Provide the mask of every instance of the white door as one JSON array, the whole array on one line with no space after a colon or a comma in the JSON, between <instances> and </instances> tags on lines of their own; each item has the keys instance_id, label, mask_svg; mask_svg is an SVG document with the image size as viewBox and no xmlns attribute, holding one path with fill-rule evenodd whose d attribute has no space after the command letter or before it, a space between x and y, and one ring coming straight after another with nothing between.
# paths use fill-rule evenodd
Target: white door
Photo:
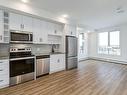
<instances>
[{"instance_id":1,"label":"white door","mask_svg":"<svg viewBox=\"0 0 127 95\"><path fill-rule=\"evenodd\" d=\"M33 23L32 19L33 21L32 17L24 16L23 17L23 31L32 32L33 28L33 24L31 23Z\"/></svg>"},{"instance_id":2,"label":"white door","mask_svg":"<svg viewBox=\"0 0 127 95\"><path fill-rule=\"evenodd\" d=\"M10 13L10 18L9 19L10 23L9 21L10 29L11 30L21 30L22 26L23 28L22 23L22 15L17 14L13 13Z\"/></svg>"}]
</instances>

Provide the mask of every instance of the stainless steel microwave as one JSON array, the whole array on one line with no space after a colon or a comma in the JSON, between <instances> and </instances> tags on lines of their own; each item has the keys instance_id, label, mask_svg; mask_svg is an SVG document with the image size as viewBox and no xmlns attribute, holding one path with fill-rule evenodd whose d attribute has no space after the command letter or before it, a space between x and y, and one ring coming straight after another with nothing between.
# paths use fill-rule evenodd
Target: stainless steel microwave
<instances>
[{"instance_id":1,"label":"stainless steel microwave","mask_svg":"<svg viewBox=\"0 0 127 95\"><path fill-rule=\"evenodd\" d=\"M33 43L33 34L30 32L24 32L14 31L10 31L10 42L13 43Z\"/></svg>"}]
</instances>

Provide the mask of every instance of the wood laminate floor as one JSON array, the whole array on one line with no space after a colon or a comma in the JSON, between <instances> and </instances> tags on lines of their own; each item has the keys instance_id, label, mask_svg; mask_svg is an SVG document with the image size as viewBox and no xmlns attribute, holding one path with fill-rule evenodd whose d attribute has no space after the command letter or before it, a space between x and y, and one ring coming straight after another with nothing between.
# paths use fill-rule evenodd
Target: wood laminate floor
<instances>
[{"instance_id":1,"label":"wood laminate floor","mask_svg":"<svg viewBox=\"0 0 127 95\"><path fill-rule=\"evenodd\" d=\"M79 64L79 68L77 69L72 70L68 71L65 71L53 74L39 78L35 81L26 82L26 83L11 87L3 89L0 90L0 95L127 95L127 65L123 65L105 62L89 60L88 61L80 62Z\"/></svg>"}]
</instances>

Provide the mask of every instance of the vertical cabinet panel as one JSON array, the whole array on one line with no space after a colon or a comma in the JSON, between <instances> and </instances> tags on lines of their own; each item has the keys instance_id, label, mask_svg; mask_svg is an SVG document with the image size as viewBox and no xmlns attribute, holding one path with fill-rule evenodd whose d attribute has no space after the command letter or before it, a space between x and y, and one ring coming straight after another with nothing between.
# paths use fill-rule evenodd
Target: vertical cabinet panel
<instances>
[{"instance_id":1,"label":"vertical cabinet panel","mask_svg":"<svg viewBox=\"0 0 127 95\"><path fill-rule=\"evenodd\" d=\"M2 20L3 16L3 12L4 11L0 10L0 43L4 42L3 41L3 35L4 37L3 30L3 18Z\"/></svg>"},{"instance_id":2,"label":"vertical cabinet panel","mask_svg":"<svg viewBox=\"0 0 127 95\"><path fill-rule=\"evenodd\" d=\"M0 10L0 43L9 43L9 13L2 10Z\"/></svg>"}]
</instances>

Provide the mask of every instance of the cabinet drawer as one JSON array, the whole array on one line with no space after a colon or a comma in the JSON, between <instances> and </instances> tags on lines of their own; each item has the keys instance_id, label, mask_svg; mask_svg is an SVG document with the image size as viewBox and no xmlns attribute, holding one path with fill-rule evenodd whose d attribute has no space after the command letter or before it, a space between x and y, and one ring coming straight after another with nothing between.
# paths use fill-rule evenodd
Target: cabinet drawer
<instances>
[{"instance_id":1,"label":"cabinet drawer","mask_svg":"<svg viewBox=\"0 0 127 95\"><path fill-rule=\"evenodd\" d=\"M9 65L5 64L1 64L0 67L0 75L4 75L9 73Z\"/></svg>"},{"instance_id":2,"label":"cabinet drawer","mask_svg":"<svg viewBox=\"0 0 127 95\"><path fill-rule=\"evenodd\" d=\"M3 86L8 86L9 84L9 76L4 76L0 77L0 88L5 87Z\"/></svg>"},{"instance_id":3,"label":"cabinet drawer","mask_svg":"<svg viewBox=\"0 0 127 95\"><path fill-rule=\"evenodd\" d=\"M4 64L8 64L9 62L9 60L0 60L0 65Z\"/></svg>"}]
</instances>

